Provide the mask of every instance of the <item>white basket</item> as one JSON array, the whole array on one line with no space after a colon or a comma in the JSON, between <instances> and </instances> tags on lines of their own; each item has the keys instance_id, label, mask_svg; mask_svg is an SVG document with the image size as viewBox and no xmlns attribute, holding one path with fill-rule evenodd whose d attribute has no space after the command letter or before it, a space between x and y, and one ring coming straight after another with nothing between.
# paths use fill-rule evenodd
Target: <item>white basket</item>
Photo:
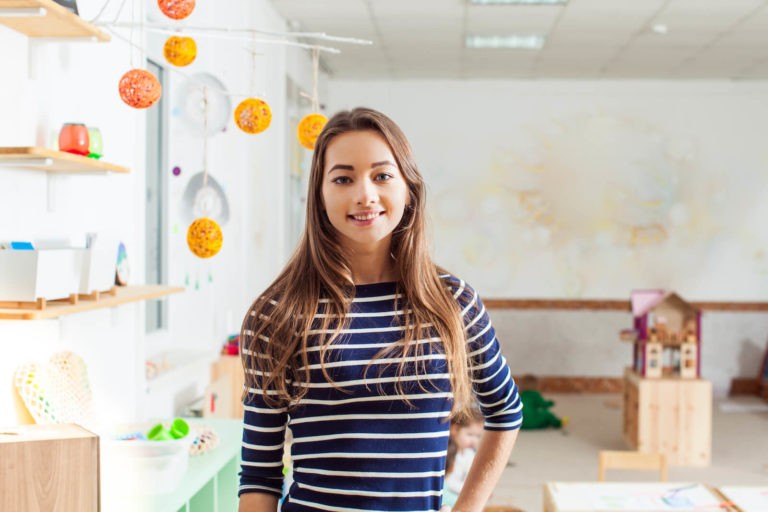
<instances>
[{"instance_id":1,"label":"white basket","mask_svg":"<svg viewBox=\"0 0 768 512\"><path fill-rule=\"evenodd\" d=\"M192 441L192 436L188 435L182 439L162 441L128 440L117 440L108 436L102 437L101 453L103 490L105 494L115 496L138 496L164 494L172 492L176 489L184 477L188 467L189 447ZM146 432L153 424L142 424L132 431ZM128 431L122 428L123 433Z\"/></svg>"},{"instance_id":2,"label":"white basket","mask_svg":"<svg viewBox=\"0 0 768 512\"><path fill-rule=\"evenodd\" d=\"M82 268L79 289L79 294L91 294L94 292L104 292L110 290L115 284L115 276L118 248L117 244L111 246L102 244L97 247L88 249L81 249L82 261Z\"/></svg>"},{"instance_id":3,"label":"white basket","mask_svg":"<svg viewBox=\"0 0 768 512\"><path fill-rule=\"evenodd\" d=\"M27 302L34 302L38 299L54 300L67 298L71 295L78 293L82 266L82 251L75 249L42 249L40 250L0 250L0 301Z\"/></svg>"}]
</instances>

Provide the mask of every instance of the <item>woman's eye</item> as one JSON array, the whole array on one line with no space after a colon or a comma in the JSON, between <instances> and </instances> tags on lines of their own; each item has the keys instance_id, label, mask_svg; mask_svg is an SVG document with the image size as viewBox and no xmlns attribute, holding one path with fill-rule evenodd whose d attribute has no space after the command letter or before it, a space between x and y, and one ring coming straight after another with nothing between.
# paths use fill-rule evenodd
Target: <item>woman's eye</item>
<instances>
[{"instance_id":1,"label":"woman's eye","mask_svg":"<svg viewBox=\"0 0 768 512\"><path fill-rule=\"evenodd\" d=\"M382 174L378 174L375 178L375 180L380 181L386 181L392 179L393 177L392 175L385 173L380 173Z\"/></svg>"},{"instance_id":2,"label":"woman's eye","mask_svg":"<svg viewBox=\"0 0 768 512\"><path fill-rule=\"evenodd\" d=\"M341 177L334 178L331 182L338 184L346 184L351 183L351 181L349 177L343 176L339 176Z\"/></svg>"}]
</instances>

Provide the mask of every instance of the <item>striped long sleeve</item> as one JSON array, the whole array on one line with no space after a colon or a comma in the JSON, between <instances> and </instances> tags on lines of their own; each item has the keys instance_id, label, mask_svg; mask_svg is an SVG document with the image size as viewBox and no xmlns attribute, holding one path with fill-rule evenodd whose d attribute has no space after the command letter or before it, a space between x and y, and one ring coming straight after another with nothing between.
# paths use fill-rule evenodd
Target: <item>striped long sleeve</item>
<instances>
[{"instance_id":1,"label":"striped long sleeve","mask_svg":"<svg viewBox=\"0 0 768 512\"><path fill-rule=\"evenodd\" d=\"M248 395L245 411L240 492L266 492L280 494L282 445L285 426L290 426L293 435L291 451L293 482L282 505L283 512L318 510L337 511L436 511L440 508L452 397L444 354L437 338L414 340L425 347L424 353L405 362L407 370L423 364L425 370L418 374L408 370L401 378L407 403L396 387L398 359L374 358L378 351L400 340L404 331L399 318L406 306L397 294L395 282L358 286L348 314L349 323L339 340L330 346L325 367L334 382L327 382L321 369L318 346L310 346L308 394L289 410L267 408L256 389ZM521 423L520 400L485 310L473 290L455 277L444 276L462 308L472 357L473 387L486 417L486 429L517 429Z\"/></svg>"}]
</instances>

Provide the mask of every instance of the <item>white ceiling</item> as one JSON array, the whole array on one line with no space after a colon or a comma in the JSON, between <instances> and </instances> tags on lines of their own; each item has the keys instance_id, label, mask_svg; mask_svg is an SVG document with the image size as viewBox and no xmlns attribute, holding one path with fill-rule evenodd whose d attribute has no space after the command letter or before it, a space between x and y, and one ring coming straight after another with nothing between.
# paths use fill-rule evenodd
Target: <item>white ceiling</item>
<instances>
[{"instance_id":1,"label":"white ceiling","mask_svg":"<svg viewBox=\"0 0 768 512\"><path fill-rule=\"evenodd\" d=\"M768 79L768 0L570 0L564 5L522 5L494 6L470 5L468 0L270 0L277 11L296 29L373 40L373 47L323 42L343 50L341 55L322 53L322 66L333 78L354 79L405 79L428 78L463 79L525 79L548 78L620 79L631 78L676 79ZM464 49L465 35L507 35L511 33L542 33L548 39L541 50ZM659 22L669 27L666 35L655 34L650 28Z\"/></svg>"}]
</instances>

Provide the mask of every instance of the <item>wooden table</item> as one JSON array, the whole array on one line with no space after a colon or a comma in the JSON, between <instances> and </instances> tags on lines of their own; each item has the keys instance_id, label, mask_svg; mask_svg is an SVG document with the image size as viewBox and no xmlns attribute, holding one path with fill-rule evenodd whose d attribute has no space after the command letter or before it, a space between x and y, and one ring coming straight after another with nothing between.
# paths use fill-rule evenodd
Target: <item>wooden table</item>
<instances>
[{"instance_id":1,"label":"wooden table","mask_svg":"<svg viewBox=\"0 0 768 512\"><path fill-rule=\"evenodd\" d=\"M724 510L719 508L723 500L719 495L704 484L686 482L549 482L544 484L544 512L593 512L606 511L629 512L663 512L667 511L688 512L707 510Z\"/></svg>"},{"instance_id":2,"label":"wooden table","mask_svg":"<svg viewBox=\"0 0 768 512\"><path fill-rule=\"evenodd\" d=\"M763 512L768 511L768 486L723 486L716 489L723 497L728 502L733 504L733 509L739 512Z\"/></svg>"}]
</instances>

